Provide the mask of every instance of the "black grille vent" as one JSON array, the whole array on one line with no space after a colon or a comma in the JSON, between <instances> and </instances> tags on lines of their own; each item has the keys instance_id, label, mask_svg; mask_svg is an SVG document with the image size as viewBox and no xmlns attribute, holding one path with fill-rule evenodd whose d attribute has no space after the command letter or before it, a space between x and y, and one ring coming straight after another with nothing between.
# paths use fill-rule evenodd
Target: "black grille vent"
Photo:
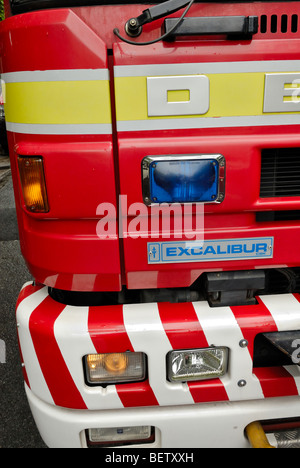
<instances>
[{"instance_id":1,"label":"black grille vent","mask_svg":"<svg viewBox=\"0 0 300 468\"><path fill-rule=\"evenodd\" d=\"M278 149L268 149L262 150L261 182L260 195L262 198L275 197L296 197L300 196L300 148L282 148Z\"/></svg>"},{"instance_id":2,"label":"black grille vent","mask_svg":"<svg viewBox=\"0 0 300 468\"><path fill-rule=\"evenodd\" d=\"M266 34L264 33L271 32L272 34L279 33L297 33L299 28L299 19L297 13L290 16L286 14L280 15L272 14L274 15L262 15L260 19L260 29L261 33Z\"/></svg>"}]
</instances>

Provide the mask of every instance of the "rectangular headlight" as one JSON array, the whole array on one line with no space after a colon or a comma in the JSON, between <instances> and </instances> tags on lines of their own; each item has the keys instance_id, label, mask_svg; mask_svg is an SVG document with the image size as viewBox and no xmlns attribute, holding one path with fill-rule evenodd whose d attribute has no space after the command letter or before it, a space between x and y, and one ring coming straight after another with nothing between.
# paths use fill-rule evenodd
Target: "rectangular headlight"
<instances>
[{"instance_id":1,"label":"rectangular headlight","mask_svg":"<svg viewBox=\"0 0 300 468\"><path fill-rule=\"evenodd\" d=\"M141 381L146 378L146 357L144 353L126 352L124 353L116 353L94 354L87 355L85 358L86 379L89 384L93 385L97 384L101 385Z\"/></svg>"},{"instance_id":2,"label":"rectangular headlight","mask_svg":"<svg viewBox=\"0 0 300 468\"><path fill-rule=\"evenodd\" d=\"M191 155L179 156L149 156L144 159L142 163L143 187L143 195L144 201L147 205L155 203L193 203L197 202L214 203L223 201L225 188L225 158L221 155Z\"/></svg>"},{"instance_id":3,"label":"rectangular headlight","mask_svg":"<svg viewBox=\"0 0 300 468\"><path fill-rule=\"evenodd\" d=\"M175 351L170 352L167 357L168 373L168 379L172 382L181 382L214 379L222 376L227 372L228 360L228 348L222 347L213 347L209 348Z\"/></svg>"}]
</instances>

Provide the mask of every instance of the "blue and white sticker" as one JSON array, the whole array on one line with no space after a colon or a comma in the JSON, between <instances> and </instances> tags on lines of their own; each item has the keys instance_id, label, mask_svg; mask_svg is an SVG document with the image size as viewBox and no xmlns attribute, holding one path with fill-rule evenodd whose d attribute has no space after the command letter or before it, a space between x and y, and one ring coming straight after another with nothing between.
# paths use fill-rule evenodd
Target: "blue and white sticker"
<instances>
[{"instance_id":1,"label":"blue and white sticker","mask_svg":"<svg viewBox=\"0 0 300 468\"><path fill-rule=\"evenodd\" d=\"M262 259L273 258L274 241L274 237L265 237L261 238L231 239L219 240L158 242L152 242L147 244L148 264L175 263L207 262L218 261L243 260L252 259Z\"/></svg>"}]
</instances>

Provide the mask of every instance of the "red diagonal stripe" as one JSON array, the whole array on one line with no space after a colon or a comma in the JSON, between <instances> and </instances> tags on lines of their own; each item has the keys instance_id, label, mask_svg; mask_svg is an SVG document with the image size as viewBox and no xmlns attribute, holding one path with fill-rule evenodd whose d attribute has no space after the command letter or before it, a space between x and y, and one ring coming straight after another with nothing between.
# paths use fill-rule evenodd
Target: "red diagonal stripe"
<instances>
[{"instance_id":1,"label":"red diagonal stripe","mask_svg":"<svg viewBox=\"0 0 300 468\"><path fill-rule=\"evenodd\" d=\"M293 294L295 298L296 298L299 303L300 303L300 294L298 293L294 293L296 294Z\"/></svg>"},{"instance_id":2,"label":"red diagonal stripe","mask_svg":"<svg viewBox=\"0 0 300 468\"><path fill-rule=\"evenodd\" d=\"M113 306L90 307L88 323L88 329L93 343L97 353L114 353L119 352L134 351L132 345L125 328L123 314L123 306L119 305ZM116 385L116 389L119 397L124 407L153 406L158 404L153 391L148 381L138 383Z\"/></svg>"},{"instance_id":3,"label":"red diagonal stripe","mask_svg":"<svg viewBox=\"0 0 300 468\"><path fill-rule=\"evenodd\" d=\"M201 382L190 382L188 385L193 398L195 403L199 403L219 401L228 401L228 396L223 384L220 379L212 379L214 380L209 380Z\"/></svg>"},{"instance_id":4,"label":"red diagonal stripe","mask_svg":"<svg viewBox=\"0 0 300 468\"><path fill-rule=\"evenodd\" d=\"M81 395L76 386L60 351L54 335L54 323L66 306L55 301L49 296L32 312L29 323L29 327L33 343L40 366L46 382L55 404L66 408L83 409L87 408Z\"/></svg>"},{"instance_id":5,"label":"red diagonal stripe","mask_svg":"<svg viewBox=\"0 0 300 468\"><path fill-rule=\"evenodd\" d=\"M133 347L125 329L123 317L123 306L117 305L113 306L90 307L89 311L88 326L89 333L95 348L99 354L104 353L114 353L119 352L134 351Z\"/></svg>"},{"instance_id":6,"label":"red diagonal stripe","mask_svg":"<svg viewBox=\"0 0 300 468\"><path fill-rule=\"evenodd\" d=\"M248 342L248 349L250 354L253 360L254 340L257 334L261 333L274 332L278 331L276 324L271 314L271 313L258 296L258 304L250 306L232 306L231 309L235 317L244 337Z\"/></svg>"},{"instance_id":7,"label":"red diagonal stripe","mask_svg":"<svg viewBox=\"0 0 300 468\"><path fill-rule=\"evenodd\" d=\"M159 303L158 306L160 317L167 336L174 350L202 348L208 347L208 343L193 306L192 303Z\"/></svg>"},{"instance_id":8,"label":"red diagonal stripe","mask_svg":"<svg viewBox=\"0 0 300 468\"><path fill-rule=\"evenodd\" d=\"M41 289L43 286L41 285L37 286L33 286L33 283L30 283L22 289L17 300L17 301L15 309L16 311L23 300L30 296L34 293ZM31 388L27 373L25 367L22 368L23 376L24 380L29 388ZM24 362L22 351L19 340L19 335L18 337L18 343L20 355L22 363Z\"/></svg>"},{"instance_id":9,"label":"red diagonal stripe","mask_svg":"<svg viewBox=\"0 0 300 468\"><path fill-rule=\"evenodd\" d=\"M21 291L17 300L16 306L16 310L17 310L21 302L25 299L30 296L34 293L38 291L44 287L45 286L39 285L35 286L31 283L23 288Z\"/></svg>"},{"instance_id":10,"label":"red diagonal stripe","mask_svg":"<svg viewBox=\"0 0 300 468\"><path fill-rule=\"evenodd\" d=\"M276 397L293 396L298 395L297 387L294 379L288 371L283 367L268 367L263 368L254 368L253 372L259 380L265 397Z\"/></svg>"},{"instance_id":11,"label":"red diagonal stripe","mask_svg":"<svg viewBox=\"0 0 300 468\"><path fill-rule=\"evenodd\" d=\"M205 348L209 346L206 338L192 303L181 303L179 304L165 303L158 304L160 317L167 336L174 350ZM220 379L212 379L214 380L191 382L188 383L189 389L195 403L215 401L222 401L229 400L223 384Z\"/></svg>"},{"instance_id":12,"label":"red diagonal stripe","mask_svg":"<svg viewBox=\"0 0 300 468\"><path fill-rule=\"evenodd\" d=\"M118 385L116 387L119 396L121 400L124 407L137 407L158 406L158 402L151 387L150 386L148 380L143 382L137 383Z\"/></svg>"}]
</instances>

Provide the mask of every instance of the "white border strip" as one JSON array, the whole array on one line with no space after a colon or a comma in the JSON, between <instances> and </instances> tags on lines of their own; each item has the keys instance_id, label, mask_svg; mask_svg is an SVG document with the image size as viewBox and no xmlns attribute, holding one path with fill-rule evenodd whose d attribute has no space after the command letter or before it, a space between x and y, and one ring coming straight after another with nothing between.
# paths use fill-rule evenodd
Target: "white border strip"
<instances>
[{"instance_id":1,"label":"white border strip","mask_svg":"<svg viewBox=\"0 0 300 468\"><path fill-rule=\"evenodd\" d=\"M130 121L117 121L117 128L119 132L124 131L124 132L135 131L160 130L185 129L192 129L241 127L288 125L300 125L300 113L292 114L293 115L282 114L259 116L247 116L225 117L217 117L213 118L209 117L189 118L184 119L180 118L170 119L154 119Z\"/></svg>"},{"instance_id":2,"label":"white border strip","mask_svg":"<svg viewBox=\"0 0 300 468\"><path fill-rule=\"evenodd\" d=\"M254 61L232 62L191 63L169 64L134 65L114 66L114 73L115 77L134 77L171 75L218 74L245 73L256 73L279 72L292 73L300 69L300 60L287 60L285 61Z\"/></svg>"},{"instance_id":3,"label":"white border strip","mask_svg":"<svg viewBox=\"0 0 300 468\"><path fill-rule=\"evenodd\" d=\"M6 122L6 130L12 132L17 133L28 134L51 135L97 135L112 134L112 124L24 124L18 123Z\"/></svg>"},{"instance_id":4,"label":"white border strip","mask_svg":"<svg viewBox=\"0 0 300 468\"><path fill-rule=\"evenodd\" d=\"M65 81L98 81L109 80L109 73L108 69L77 69L75 70L57 70L35 71L29 71L15 72L5 73L1 75L1 79L6 83L38 82Z\"/></svg>"}]
</instances>

